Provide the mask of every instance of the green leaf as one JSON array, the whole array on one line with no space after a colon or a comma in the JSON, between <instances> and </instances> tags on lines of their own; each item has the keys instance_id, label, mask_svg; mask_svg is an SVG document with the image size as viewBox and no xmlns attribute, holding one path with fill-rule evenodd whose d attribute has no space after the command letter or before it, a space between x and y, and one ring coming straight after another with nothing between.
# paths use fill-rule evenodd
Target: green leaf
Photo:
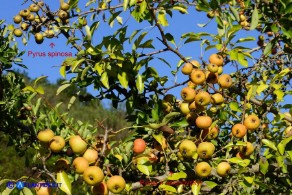
<instances>
[{"instance_id":1,"label":"green leaf","mask_svg":"<svg viewBox=\"0 0 292 195\"><path fill-rule=\"evenodd\" d=\"M262 139L262 141L265 145L274 150L277 151L277 147L276 147L275 143L267 139Z\"/></svg>"},{"instance_id":2,"label":"green leaf","mask_svg":"<svg viewBox=\"0 0 292 195\"><path fill-rule=\"evenodd\" d=\"M43 95L44 94L44 90L43 87L39 86L34 90L37 92L37 93Z\"/></svg>"},{"instance_id":3,"label":"green leaf","mask_svg":"<svg viewBox=\"0 0 292 195\"><path fill-rule=\"evenodd\" d=\"M235 50L231 50L230 53L230 60L236 60L237 62L238 58L238 50L234 49Z\"/></svg>"},{"instance_id":4,"label":"green leaf","mask_svg":"<svg viewBox=\"0 0 292 195\"><path fill-rule=\"evenodd\" d=\"M239 52L238 55L238 61L242 66L247 67L248 67L248 62L245 58L245 55L243 53Z\"/></svg>"},{"instance_id":5,"label":"green leaf","mask_svg":"<svg viewBox=\"0 0 292 195\"><path fill-rule=\"evenodd\" d=\"M285 159L284 156L277 156L276 158L278 165L278 166L282 168L283 173L288 173L287 166L285 163Z\"/></svg>"},{"instance_id":6,"label":"green leaf","mask_svg":"<svg viewBox=\"0 0 292 195\"><path fill-rule=\"evenodd\" d=\"M257 95L259 95L269 87L270 86L262 82L261 81L259 86L258 86L256 91Z\"/></svg>"},{"instance_id":7,"label":"green leaf","mask_svg":"<svg viewBox=\"0 0 292 195\"><path fill-rule=\"evenodd\" d=\"M100 79L102 83L104 86L105 87L108 89L109 89L109 85L107 72L103 72L101 76L101 79Z\"/></svg>"},{"instance_id":8,"label":"green leaf","mask_svg":"<svg viewBox=\"0 0 292 195\"><path fill-rule=\"evenodd\" d=\"M227 160L232 163L239 164L241 166L245 167L249 165L250 164L250 160L248 159L243 159L235 157L231 158Z\"/></svg>"},{"instance_id":9,"label":"green leaf","mask_svg":"<svg viewBox=\"0 0 292 195\"><path fill-rule=\"evenodd\" d=\"M286 138L280 142L277 146L279 152L282 156L284 154L286 145L292 140L292 136L287 138Z\"/></svg>"},{"instance_id":10,"label":"green leaf","mask_svg":"<svg viewBox=\"0 0 292 195\"><path fill-rule=\"evenodd\" d=\"M34 81L34 86L36 86L38 82L47 78L49 76L42 76L38 78Z\"/></svg>"},{"instance_id":11,"label":"green leaf","mask_svg":"<svg viewBox=\"0 0 292 195\"><path fill-rule=\"evenodd\" d=\"M178 5L173 7L173 10L177 10L185 14L188 14L187 7L182 4L180 4Z\"/></svg>"},{"instance_id":12,"label":"green leaf","mask_svg":"<svg viewBox=\"0 0 292 195\"><path fill-rule=\"evenodd\" d=\"M254 177L250 177L246 176L245 178L244 176L245 181L246 181L250 184L252 184L254 180Z\"/></svg>"},{"instance_id":13,"label":"green leaf","mask_svg":"<svg viewBox=\"0 0 292 195\"><path fill-rule=\"evenodd\" d=\"M83 58L77 61L74 61L72 65L72 72L74 72L77 67L83 62L86 60Z\"/></svg>"},{"instance_id":14,"label":"green leaf","mask_svg":"<svg viewBox=\"0 0 292 195\"><path fill-rule=\"evenodd\" d=\"M65 173L67 172L61 171L57 173L57 177L56 179L57 183L61 183L62 184L59 188L68 195L69 195L73 194L71 192L71 182L67 174Z\"/></svg>"},{"instance_id":15,"label":"green leaf","mask_svg":"<svg viewBox=\"0 0 292 195\"><path fill-rule=\"evenodd\" d=\"M122 73L118 73L118 78L121 84L124 88L128 88L128 77L126 73L127 72L120 72Z\"/></svg>"},{"instance_id":16,"label":"green leaf","mask_svg":"<svg viewBox=\"0 0 292 195\"><path fill-rule=\"evenodd\" d=\"M275 81L276 81L283 78L283 77L291 71L289 68L286 68L284 69L274 77L271 81L271 83L275 83ZM275 89L279 89L283 86L281 85L278 86L280 87L275 87Z\"/></svg>"},{"instance_id":17,"label":"green leaf","mask_svg":"<svg viewBox=\"0 0 292 195\"><path fill-rule=\"evenodd\" d=\"M257 89L257 85L251 85L246 97L247 100L249 101L252 96L253 98L256 94Z\"/></svg>"},{"instance_id":18,"label":"green leaf","mask_svg":"<svg viewBox=\"0 0 292 195\"><path fill-rule=\"evenodd\" d=\"M64 84L60 86L57 90L56 95L59 95L62 91L72 85L70 84L72 83L67 83L69 84Z\"/></svg>"},{"instance_id":19,"label":"green leaf","mask_svg":"<svg viewBox=\"0 0 292 195\"><path fill-rule=\"evenodd\" d=\"M238 22L240 20L238 12L233 6L229 6L231 12Z\"/></svg>"},{"instance_id":20,"label":"green leaf","mask_svg":"<svg viewBox=\"0 0 292 195\"><path fill-rule=\"evenodd\" d=\"M193 194L194 195L199 195L201 187L201 183L195 182L191 185L191 190Z\"/></svg>"},{"instance_id":21,"label":"green leaf","mask_svg":"<svg viewBox=\"0 0 292 195\"><path fill-rule=\"evenodd\" d=\"M231 102L229 105L230 109L237 112L242 112L242 110L240 108L238 103L236 102Z\"/></svg>"},{"instance_id":22,"label":"green leaf","mask_svg":"<svg viewBox=\"0 0 292 195\"><path fill-rule=\"evenodd\" d=\"M178 180L183 178L187 178L187 174L184 172L176 172L178 173L173 173L169 176L168 176L167 180Z\"/></svg>"},{"instance_id":23,"label":"green leaf","mask_svg":"<svg viewBox=\"0 0 292 195\"><path fill-rule=\"evenodd\" d=\"M15 185L12 189L8 188L7 188L3 191L2 191L1 195L8 195L15 189Z\"/></svg>"},{"instance_id":24,"label":"green leaf","mask_svg":"<svg viewBox=\"0 0 292 195\"><path fill-rule=\"evenodd\" d=\"M278 90L274 90L273 92L276 96L276 98L277 96L276 101L279 102L283 101L283 98L285 94L281 89L276 89Z\"/></svg>"},{"instance_id":25,"label":"green leaf","mask_svg":"<svg viewBox=\"0 0 292 195\"><path fill-rule=\"evenodd\" d=\"M23 90L23 91L27 91L36 92L34 88L31 86L26 86Z\"/></svg>"},{"instance_id":26,"label":"green leaf","mask_svg":"<svg viewBox=\"0 0 292 195\"><path fill-rule=\"evenodd\" d=\"M138 93L142 94L141 93L143 92L144 88L144 83L141 75L139 73L137 76L136 82L136 86L138 90Z\"/></svg>"},{"instance_id":27,"label":"green leaf","mask_svg":"<svg viewBox=\"0 0 292 195\"><path fill-rule=\"evenodd\" d=\"M163 144L163 140L165 139L162 133L162 132L159 134L152 134L152 135L157 142L161 145Z\"/></svg>"},{"instance_id":28,"label":"green leaf","mask_svg":"<svg viewBox=\"0 0 292 195\"><path fill-rule=\"evenodd\" d=\"M162 184L158 186L158 190L159 189L163 191L167 191L176 193L176 188L175 188L172 186L164 184Z\"/></svg>"},{"instance_id":29,"label":"green leaf","mask_svg":"<svg viewBox=\"0 0 292 195\"><path fill-rule=\"evenodd\" d=\"M252 16L250 28L250 30L254 30L257 26L259 21L259 17L257 7L255 6Z\"/></svg>"},{"instance_id":30,"label":"green leaf","mask_svg":"<svg viewBox=\"0 0 292 195\"><path fill-rule=\"evenodd\" d=\"M71 107L76 100L77 99L76 96L72 96L70 99L69 103L68 104L67 108L69 111Z\"/></svg>"},{"instance_id":31,"label":"green leaf","mask_svg":"<svg viewBox=\"0 0 292 195\"><path fill-rule=\"evenodd\" d=\"M265 175L267 172L269 167L269 163L267 159L263 158L260 159L260 165L259 163L260 168L260 172Z\"/></svg>"},{"instance_id":32,"label":"green leaf","mask_svg":"<svg viewBox=\"0 0 292 195\"><path fill-rule=\"evenodd\" d=\"M212 189L218 185L218 184L212 181L204 181L204 183L206 183L209 189Z\"/></svg>"},{"instance_id":33,"label":"green leaf","mask_svg":"<svg viewBox=\"0 0 292 195\"><path fill-rule=\"evenodd\" d=\"M181 115L181 113L179 112L172 112L168 114L163 118L162 123L168 123L173 119L176 117Z\"/></svg>"},{"instance_id":34,"label":"green leaf","mask_svg":"<svg viewBox=\"0 0 292 195\"><path fill-rule=\"evenodd\" d=\"M175 45L175 43L173 35L169 33L166 33L165 36L167 40Z\"/></svg>"},{"instance_id":35,"label":"green leaf","mask_svg":"<svg viewBox=\"0 0 292 195\"><path fill-rule=\"evenodd\" d=\"M126 11L129 3L129 0L124 0L123 5L123 10Z\"/></svg>"},{"instance_id":36,"label":"green leaf","mask_svg":"<svg viewBox=\"0 0 292 195\"><path fill-rule=\"evenodd\" d=\"M60 75L64 78L66 78L66 66L61 66L61 68L59 70Z\"/></svg>"},{"instance_id":37,"label":"green leaf","mask_svg":"<svg viewBox=\"0 0 292 195\"><path fill-rule=\"evenodd\" d=\"M165 10L160 10L158 13L158 18L157 16L158 20L158 23L162 25L163 26L168 26L169 25L167 19L166 18L166 14Z\"/></svg>"},{"instance_id":38,"label":"green leaf","mask_svg":"<svg viewBox=\"0 0 292 195\"><path fill-rule=\"evenodd\" d=\"M84 38L88 41L91 41L92 35L90 29L91 28L87 25L85 26L86 38Z\"/></svg>"},{"instance_id":39,"label":"green leaf","mask_svg":"<svg viewBox=\"0 0 292 195\"><path fill-rule=\"evenodd\" d=\"M9 179L4 179L0 180L0 187L4 182L5 184L9 181L12 181Z\"/></svg>"},{"instance_id":40,"label":"green leaf","mask_svg":"<svg viewBox=\"0 0 292 195\"><path fill-rule=\"evenodd\" d=\"M95 69L97 71L99 75L103 75L102 74L104 71L103 65L101 63L97 62L94 67L94 71Z\"/></svg>"},{"instance_id":41,"label":"green leaf","mask_svg":"<svg viewBox=\"0 0 292 195\"><path fill-rule=\"evenodd\" d=\"M25 187L21 190L20 195L33 195L32 191L28 188L26 187Z\"/></svg>"},{"instance_id":42,"label":"green leaf","mask_svg":"<svg viewBox=\"0 0 292 195\"><path fill-rule=\"evenodd\" d=\"M248 37L244 38L241 38L236 41L238 43L243 42L252 41L256 40L255 37Z\"/></svg>"},{"instance_id":43,"label":"green leaf","mask_svg":"<svg viewBox=\"0 0 292 195\"><path fill-rule=\"evenodd\" d=\"M292 161L292 151L286 151L286 152L289 156L290 158L291 163Z\"/></svg>"},{"instance_id":44,"label":"green leaf","mask_svg":"<svg viewBox=\"0 0 292 195\"><path fill-rule=\"evenodd\" d=\"M150 160L149 162L149 158L145 157L141 157L137 159L137 166L138 170L145 174L145 175L149 176L152 171L152 166Z\"/></svg>"},{"instance_id":45,"label":"green leaf","mask_svg":"<svg viewBox=\"0 0 292 195\"><path fill-rule=\"evenodd\" d=\"M265 47L264 52L265 57L266 56L270 54L272 49L272 44L270 41Z\"/></svg>"}]
</instances>

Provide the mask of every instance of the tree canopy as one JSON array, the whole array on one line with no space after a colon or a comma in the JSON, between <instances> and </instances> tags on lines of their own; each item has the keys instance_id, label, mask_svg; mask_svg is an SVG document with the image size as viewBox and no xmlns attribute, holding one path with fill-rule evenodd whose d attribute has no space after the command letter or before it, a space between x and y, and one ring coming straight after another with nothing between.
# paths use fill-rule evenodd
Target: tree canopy
<instances>
[{"instance_id":1,"label":"tree canopy","mask_svg":"<svg viewBox=\"0 0 292 195\"><path fill-rule=\"evenodd\" d=\"M35 148L32 162L42 164L37 168L38 174L33 176L13 179L34 182L43 180L62 183L59 190L46 188L36 189L36 194L40 191L74 194L72 183L78 181L85 193L92 194L235 194L291 194L291 172L292 150L291 146L292 132L291 72L292 35L291 28L292 4L290 0L245 1L241 0L226 1L188 0L135 0L113 1L109 0L67 1L60 0L60 7L56 10L50 9L50 2L31 0L25 2L26 9L16 11L13 24L1 27L1 90L0 97L1 115L0 128L18 148ZM46 77L41 77L26 85L20 76L11 72L12 64L23 66L20 59L24 52L19 52L14 40L21 40L25 45L32 37L40 46L45 39L54 39L60 36L66 37L68 46L77 51L76 56L68 56L60 66L59 74L65 79L59 81L55 94L49 93L44 86ZM114 108L125 105L127 123L118 123L123 114L99 114L99 100L110 99ZM180 23L197 23L200 28L179 34L175 17L180 18ZM70 114L74 109L85 116L76 122ZM70 96L54 99L56 104L49 103L50 97L59 96L67 91ZM87 86L93 86L98 95L86 93ZM189 56L188 48L199 48L199 53ZM67 112L62 112L60 102L67 102ZM17 189L7 187L3 192L8 193ZM54 163L54 169L46 168L49 163ZM77 99L87 103L75 105ZM176 95L175 90L181 91Z\"/></svg>"}]
</instances>

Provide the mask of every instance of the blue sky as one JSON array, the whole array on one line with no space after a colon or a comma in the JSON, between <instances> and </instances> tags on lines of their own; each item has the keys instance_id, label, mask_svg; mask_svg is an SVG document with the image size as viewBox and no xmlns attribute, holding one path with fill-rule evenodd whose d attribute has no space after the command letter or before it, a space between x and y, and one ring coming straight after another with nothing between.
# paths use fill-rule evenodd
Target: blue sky
<instances>
[{"instance_id":1,"label":"blue sky","mask_svg":"<svg viewBox=\"0 0 292 195\"><path fill-rule=\"evenodd\" d=\"M16 38L19 43L19 49L28 51L23 55L23 63L28 67L27 71L30 77L35 78L42 76L48 76L49 81L54 82L61 77L59 73L59 67L62 63L65 57L34 57L28 53L31 52L71 52L75 54L76 50L66 45L66 40L62 35L54 39L47 39L40 45L36 44L33 38L28 42L27 46L24 46L21 42L21 38ZM167 27L163 30L172 34L177 42L178 43L182 34L189 32L202 32L202 31L216 34L217 28L213 20L206 28L201 28L196 24L205 23L209 21L204 12L196 12L194 7L190 7L188 15L183 15L174 10L173 18L168 18L170 26ZM170 74L170 70L174 70L177 64L180 59L173 53L169 52L165 52L159 56L166 59L171 63L172 67L170 68L159 61L154 61L151 63L158 71L161 76L168 76L169 80L168 85L173 85L174 81L178 82L186 81L187 77L179 72L175 78ZM138 24L127 12L122 14L123 20L129 26L128 31L128 36L135 30L140 28L149 31L148 38L152 38L154 41L154 45L159 47L159 49L164 49L163 45L155 38L160 36L156 28L152 28L149 23L145 22ZM20 4L24 1L14 0L10 0L1 5L0 10L0 19L5 19L8 24L13 23L13 18L20 10L29 7L30 1L24 5ZM199 60L201 53L200 42L194 42L185 45L181 44L179 51L186 57L190 57L193 59ZM93 43L98 43L103 36L113 32L120 26L116 23L114 28L111 28L104 24L101 24L94 35ZM237 36L240 38L250 36L252 35L256 37L259 35L254 32L242 31ZM58 10L59 5L58 1L47 1L52 11ZM206 52L203 51L203 59L207 61L210 54L218 51L215 50L210 50ZM178 87L168 92L173 94L180 98L179 94L182 87ZM235 71L228 65L224 67L224 73L229 73ZM80 0L79 6L83 11L86 0ZM94 91L93 87L89 87L88 91L95 95L98 93ZM255 42L248 42L246 46L251 47L255 47ZM56 45L53 49L49 46L52 42ZM128 50L132 50L129 46ZM144 53L148 53L146 49ZM89 25L92 22L88 21Z\"/></svg>"}]
</instances>

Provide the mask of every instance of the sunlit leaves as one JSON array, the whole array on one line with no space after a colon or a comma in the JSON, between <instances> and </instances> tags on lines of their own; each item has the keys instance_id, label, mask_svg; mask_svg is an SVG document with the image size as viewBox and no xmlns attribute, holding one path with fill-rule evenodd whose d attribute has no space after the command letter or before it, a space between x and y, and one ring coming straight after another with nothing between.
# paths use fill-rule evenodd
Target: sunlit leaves
<instances>
[{"instance_id":1,"label":"sunlit leaves","mask_svg":"<svg viewBox=\"0 0 292 195\"><path fill-rule=\"evenodd\" d=\"M65 171L60 171L62 172L59 172L58 171L56 180L57 182L63 184L60 187L60 189L68 195L71 195L71 188L72 190L71 182L68 176Z\"/></svg>"},{"instance_id":2,"label":"sunlit leaves","mask_svg":"<svg viewBox=\"0 0 292 195\"><path fill-rule=\"evenodd\" d=\"M253 10L251 22L250 29L251 30L255 29L257 27L259 20L259 16L257 7L255 6L254 10Z\"/></svg>"},{"instance_id":3,"label":"sunlit leaves","mask_svg":"<svg viewBox=\"0 0 292 195\"><path fill-rule=\"evenodd\" d=\"M165 10L161 10L158 12L158 16L157 19L158 17L158 22L163 26L168 26L169 25L167 19L166 18L166 14Z\"/></svg>"}]
</instances>

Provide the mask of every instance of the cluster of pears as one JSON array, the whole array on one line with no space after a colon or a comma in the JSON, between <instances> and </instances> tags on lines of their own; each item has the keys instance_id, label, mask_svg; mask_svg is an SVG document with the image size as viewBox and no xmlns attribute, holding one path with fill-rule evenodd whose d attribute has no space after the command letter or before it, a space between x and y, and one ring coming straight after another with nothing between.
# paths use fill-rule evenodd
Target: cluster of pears
<instances>
[{"instance_id":1,"label":"cluster of pears","mask_svg":"<svg viewBox=\"0 0 292 195\"><path fill-rule=\"evenodd\" d=\"M260 119L256 115L252 114L253 115L249 115L244 119L243 123L238 123L234 125L233 126L231 130L232 134L235 138L242 139L248 132L252 133L257 129L258 129L261 123ZM247 158L253 153L254 149L254 148L253 144L247 141L245 146L243 146L239 147L239 151L236 156L240 158Z\"/></svg>"},{"instance_id":2,"label":"cluster of pears","mask_svg":"<svg viewBox=\"0 0 292 195\"><path fill-rule=\"evenodd\" d=\"M190 125L195 125L199 128L206 129L210 127L212 123L212 119L208 116L203 116L197 117L201 112L206 110L207 106L211 104L216 106L224 103L224 98L221 93L217 92L211 95L206 89L205 91L203 87L209 84L217 84L223 89L229 89L232 85L232 79L230 75L226 74L222 74L223 70L223 65L224 61L222 56L218 54L212 54L209 58L209 63L204 70L202 69L200 63L194 60L185 64L182 68L182 73L189 76L189 80L187 86L182 89L180 94L182 99L182 101L179 106L182 114L186 116L186 118Z\"/></svg>"},{"instance_id":3,"label":"cluster of pears","mask_svg":"<svg viewBox=\"0 0 292 195\"><path fill-rule=\"evenodd\" d=\"M108 179L106 183L104 181L105 177L102 169L98 165L98 154L97 150L89 148L87 142L82 139L79 135L74 135L69 138L69 146L72 151L76 156L72 161L71 168L78 174L82 174L83 179L86 183L92 187L93 194L97 194L103 191L105 195L109 191L113 193L118 193L124 190L126 184L124 179L120 176L113 176ZM38 132L37 138L43 146L48 146L53 153L58 153L62 151L65 147L66 143L65 139L61 136L56 136L51 129L46 129ZM70 163L67 159L61 158L55 163L56 171L65 170L70 170Z\"/></svg>"},{"instance_id":4,"label":"cluster of pears","mask_svg":"<svg viewBox=\"0 0 292 195\"><path fill-rule=\"evenodd\" d=\"M43 43L45 37L48 38L52 38L56 35L55 34L54 30L52 30L51 23L55 22L50 20L52 18L44 15L48 10L46 10L45 3L42 1L40 1L36 3L32 3L28 8L21 10L18 14L14 16L13 20L15 24L19 24L19 27L15 28L13 33L16 37L20 37L23 35L23 31L28 31L30 28L34 36L36 43L40 44ZM70 6L67 2L63 2L60 4L60 8L57 13L59 19L55 19L60 21L64 24L70 23L69 22L69 10ZM44 31L42 31L42 26L47 26L48 28ZM44 12L42 16L40 12Z\"/></svg>"},{"instance_id":5,"label":"cluster of pears","mask_svg":"<svg viewBox=\"0 0 292 195\"><path fill-rule=\"evenodd\" d=\"M196 175L202 178L203 178L207 177L211 175L212 168L210 164L204 160L212 159L211 158L215 151L215 147L213 143L205 141L200 143L199 143L198 147L192 140L185 139L180 143L179 148L178 156L180 160L183 160L195 158L199 157L202 161L198 162L194 168ZM227 176L231 169L231 165L228 162L222 161L217 166L216 170L218 175L222 177L223 177Z\"/></svg>"}]
</instances>

